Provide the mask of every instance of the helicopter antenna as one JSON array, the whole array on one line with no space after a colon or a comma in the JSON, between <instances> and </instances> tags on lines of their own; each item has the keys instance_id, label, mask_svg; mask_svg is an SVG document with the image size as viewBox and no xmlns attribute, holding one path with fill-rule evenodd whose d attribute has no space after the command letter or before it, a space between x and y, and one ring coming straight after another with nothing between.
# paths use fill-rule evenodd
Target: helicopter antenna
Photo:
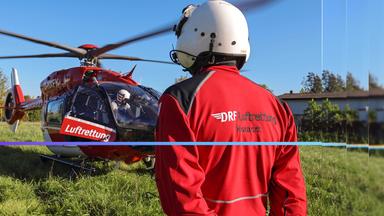
<instances>
[{"instance_id":1,"label":"helicopter antenna","mask_svg":"<svg viewBox=\"0 0 384 216\"><path fill-rule=\"evenodd\" d=\"M128 77L132 77L133 73L135 70L137 65L134 65L134 66L131 70L126 76Z\"/></svg>"}]
</instances>

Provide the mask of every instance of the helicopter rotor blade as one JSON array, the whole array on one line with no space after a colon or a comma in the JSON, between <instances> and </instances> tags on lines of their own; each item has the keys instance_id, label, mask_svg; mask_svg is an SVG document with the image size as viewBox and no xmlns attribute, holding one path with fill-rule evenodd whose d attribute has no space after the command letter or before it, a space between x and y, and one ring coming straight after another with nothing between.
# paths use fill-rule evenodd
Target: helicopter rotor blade
<instances>
[{"instance_id":1,"label":"helicopter rotor blade","mask_svg":"<svg viewBox=\"0 0 384 216\"><path fill-rule=\"evenodd\" d=\"M140 41L146 39L163 34L170 32L173 30L173 25L167 25L167 26L151 31L150 32L138 35L132 38L127 39L117 43L109 44L100 48L89 52L89 55L95 57L97 57L107 52L118 48L134 42Z\"/></svg>"},{"instance_id":2,"label":"helicopter rotor blade","mask_svg":"<svg viewBox=\"0 0 384 216\"><path fill-rule=\"evenodd\" d=\"M107 54L103 54L98 57L100 59L104 59L121 60L138 61L150 62L157 63L168 64L177 65L172 62L156 60L142 59L142 58L126 56L121 55Z\"/></svg>"},{"instance_id":3,"label":"helicopter rotor blade","mask_svg":"<svg viewBox=\"0 0 384 216\"><path fill-rule=\"evenodd\" d=\"M85 50L80 48L76 48L60 44L52 42L45 41L38 39L37 39L23 35L7 31L1 30L0 28L0 34L6 35L12 37L21 39L36 43L52 47L60 49L73 53L73 54L77 54L78 57L82 56L86 54L86 52Z\"/></svg>"},{"instance_id":4,"label":"helicopter rotor blade","mask_svg":"<svg viewBox=\"0 0 384 216\"><path fill-rule=\"evenodd\" d=\"M109 55L104 54L110 51L132 43L147 39L167 33L171 32L174 26L177 22L177 20L174 24L166 25L162 27L146 33L140 34L134 37L115 43L106 45L100 48L93 50L87 52L87 51L81 48L77 48L64 45L58 43L50 42L15 33L3 30L0 29L0 34L6 35L12 37L21 39L40 44L64 50L68 51L69 53L48 54L34 55L10 56L6 56L0 57L0 59L23 58L37 58L60 57L76 57L81 58L85 56L90 57L98 57L106 59L128 60L135 61L145 61L150 62L170 64L174 64L175 63L153 60L149 60L138 58L125 56ZM233 4L245 13L251 10L256 9L267 4L278 0L246 0Z\"/></svg>"},{"instance_id":5,"label":"helicopter rotor blade","mask_svg":"<svg viewBox=\"0 0 384 216\"><path fill-rule=\"evenodd\" d=\"M71 53L51 53L49 54L44 54L28 55L10 56L0 56L0 59L10 59L27 58L44 58L61 57L68 57L77 58L79 57L75 54Z\"/></svg>"},{"instance_id":6,"label":"helicopter rotor blade","mask_svg":"<svg viewBox=\"0 0 384 216\"><path fill-rule=\"evenodd\" d=\"M109 44L98 49L89 52L90 56L97 57L101 55L102 54L121 47L129 44L135 42L161 35L173 31L173 28L176 23L177 25L177 21L172 23L174 24L167 25L161 28L156 29L152 31L138 35L132 38L127 39L117 43ZM247 12L258 7L266 5L266 4L277 0L245 0L247 1L238 2L240 3L234 5L244 12Z\"/></svg>"}]
</instances>

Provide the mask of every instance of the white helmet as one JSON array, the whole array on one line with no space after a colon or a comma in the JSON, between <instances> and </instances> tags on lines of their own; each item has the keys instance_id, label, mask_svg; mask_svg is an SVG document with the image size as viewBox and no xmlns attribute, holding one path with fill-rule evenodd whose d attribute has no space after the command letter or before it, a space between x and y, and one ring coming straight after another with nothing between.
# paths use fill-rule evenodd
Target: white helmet
<instances>
[{"instance_id":1,"label":"white helmet","mask_svg":"<svg viewBox=\"0 0 384 216\"><path fill-rule=\"evenodd\" d=\"M237 8L228 2L221 0L209 0L209 1L199 6L191 5L184 9L182 18L179 23L175 28L176 34L178 38L177 41L176 50L174 50L173 58L184 67L188 69L194 65L198 56L207 52L226 56L241 57L245 58L243 64L248 60L250 54L249 35L247 22L242 12Z\"/></svg>"},{"instance_id":2,"label":"white helmet","mask_svg":"<svg viewBox=\"0 0 384 216\"><path fill-rule=\"evenodd\" d=\"M121 89L117 94L116 100L119 105L123 104L125 101L129 99L131 95L127 90L123 89Z\"/></svg>"}]
</instances>

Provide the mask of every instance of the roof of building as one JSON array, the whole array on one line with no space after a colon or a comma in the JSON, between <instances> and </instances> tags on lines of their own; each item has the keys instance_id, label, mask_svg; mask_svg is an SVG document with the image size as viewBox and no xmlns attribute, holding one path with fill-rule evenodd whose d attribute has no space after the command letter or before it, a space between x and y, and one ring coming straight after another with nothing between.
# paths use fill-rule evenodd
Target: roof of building
<instances>
[{"instance_id":1,"label":"roof of building","mask_svg":"<svg viewBox=\"0 0 384 216\"><path fill-rule=\"evenodd\" d=\"M322 99L343 99L358 98L379 97L384 97L384 89L373 89L375 90L365 91L355 91L343 92L323 93L286 93L282 95L279 96L280 99L287 100L295 100Z\"/></svg>"}]
</instances>

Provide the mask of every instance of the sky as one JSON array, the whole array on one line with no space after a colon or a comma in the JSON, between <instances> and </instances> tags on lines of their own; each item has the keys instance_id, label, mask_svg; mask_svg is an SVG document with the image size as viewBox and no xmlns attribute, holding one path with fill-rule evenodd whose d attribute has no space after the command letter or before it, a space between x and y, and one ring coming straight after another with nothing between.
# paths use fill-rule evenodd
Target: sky
<instances>
[{"instance_id":1,"label":"sky","mask_svg":"<svg viewBox=\"0 0 384 216\"><path fill-rule=\"evenodd\" d=\"M250 59L244 67L245 71L243 75L258 83L267 85L277 95L293 91L300 92L302 79L309 72L321 73L324 68L344 76L349 71L360 81L360 85L367 89L367 75L369 71L383 80L384 65L381 59L384 54L383 35L382 12L384 3L380 0L276 0L275 2L246 14L250 31L251 53ZM75 47L89 43L101 46L128 38L154 29L178 20L182 9L189 4L200 4L205 1L170 0L156 1L145 0L137 1L111 0L107 1L77 1L73 0L59 1L42 0L36 1L13 0L1 2L0 11L0 28L6 30L45 40L57 42ZM19 70L20 81L25 94L36 96L40 95L40 82L53 71L79 66L78 59L53 58L55 59L34 59L0 60L0 69L9 76L12 66ZM103 66L118 72L127 72L136 64L138 65L133 77L142 84L163 91L175 82L176 78L185 75L180 66L136 62L103 60ZM169 52L176 43L176 37L171 33L166 35L132 44L110 52L111 53L151 59L169 60ZM13 38L0 35L0 55L15 55L62 52L56 49ZM235 3L241 0L233 0L229 2Z\"/></svg>"}]
</instances>

